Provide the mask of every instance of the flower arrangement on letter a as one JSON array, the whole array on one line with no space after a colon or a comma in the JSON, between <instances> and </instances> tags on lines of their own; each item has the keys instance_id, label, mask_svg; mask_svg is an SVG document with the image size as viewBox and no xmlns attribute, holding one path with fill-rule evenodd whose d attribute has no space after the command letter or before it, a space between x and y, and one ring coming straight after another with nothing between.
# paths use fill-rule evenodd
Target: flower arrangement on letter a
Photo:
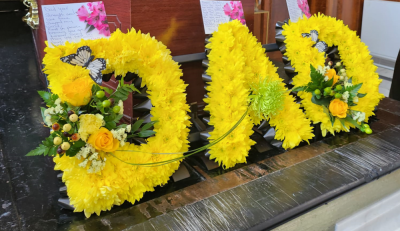
<instances>
[{"instance_id":1,"label":"flower arrangement on letter a","mask_svg":"<svg viewBox=\"0 0 400 231\"><path fill-rule=\"evenodd\" d=\"M84 4L78 9L77 14L79 18L80 21L85 22L87 23L86 28L87 29L88 29L87 33L91 32L92 30L96 29L98 30L100 34L102 34L106 36L110 36L110 32L105 10L104 3L100 1L100 2L87 3L89 10L89 11L86 8ZM90 10L91 12L90 14L89 12Z\"/></svg>"},{"instance_id":2,"label":"flower arrangement on letter a","mask_svg":"<svg viewBox=\"0 0 400 231\"><path fill-rule=\"evenodd\" d=\"M242 5L241 1L232 1L230 2L225 4L223 8L224 8L224 11L225 15L229 16L231 20L233 20L238 19L244 26L246 23Z\"/></svg>"}]
</instances>

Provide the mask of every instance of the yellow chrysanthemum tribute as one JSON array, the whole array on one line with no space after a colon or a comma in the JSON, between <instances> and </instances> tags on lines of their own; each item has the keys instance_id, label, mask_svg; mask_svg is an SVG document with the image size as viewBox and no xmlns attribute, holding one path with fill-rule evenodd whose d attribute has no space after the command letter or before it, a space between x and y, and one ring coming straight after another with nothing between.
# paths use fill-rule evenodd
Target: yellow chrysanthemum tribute
<instances>
[{"instance_id":1,"label":"yellow chrysanthemum tribute","mask_svg":"<svg viewBox=\"0 0 400 231\"><path fill-rule=\"evenodd\" d=\"M239 21L235 20L230 22L219 25L218 31L214 32L207 47L212 50L208 56L209 60L209 67L206 73L211 76L212 80L207 88L209 97L203 100L207 103L206 109L211 113L210 123L214 128L209 137L210 142L220 137L236 124L236 123L246 111L248 107L248 97L250 93L250 85L257 82L262 78L268 78L272 81L279 81L283 88L284 84L276 72L277 68L272 63L265 55L265 51L257 40L249 31L247 27L242 25ZM232 167L236 164L246 162L246 158L251 147L255 142L249 138L253 133L252 126L261 122L260 118L256 116L254 112L250 111L249 115L245 118L235 130L224 139L210 148L210 157L226 168ZM269 118L270 124L276 127L276 139L283 140L283 147L286 149L296 147L302 140L307 141L313 137L312 130L310 121L304 115L298 105L294 102L294 98L285 92L284 109Z\"/></svg>"},{"instance_id":2,"label":"yellow chrysanthemum tribute","mask_svg":"<svg viewBox=\"0 0 400 231\"><path fill-rule=\"evenodd\" d=\"M360 40L355 31L350 30L341 20L320 14L308 18L304 17L295 23L291 22L283 26L286 46L286 55L298 74L293 79L293 84L295 87L307 85L311 81L310 72L310 64L315 67L324 66L325 62L324 53L317 50L317 48L312 47L314 43L310 38L303 38L301 33L308 33L312 30L317 30L319 34L318 38L322 41L326 42L328 46L338 46L339 54L343 64L346 68L347 75L352 78L352 84L364 83L358 93L368 93L365 97L359 99L357 106L352 106L352 110L360 111L365 113L365 122L368 122L368 118L374 114L373 111L375 107L384 96L383 94L379 93L379 85L381 81L376 71L377 67L373 63L367 46ZM321 123L321 130L324 137L327 131L333 134L336 132L346 131L340 121L336 120L333 127L327 114L323 112L323 107L315 104L311 102L312 93L303 92L299 92L299 95L302 99L302 105L306 112L307 117L315 123ZM345 122L346 127L356 127L350 123Z\"/></svg>"},{"instance_id":3,"label":"yellow chrysanthemum tribute","mask_svg":"<svg viewBox=\"0 0 400 231\"><path fill-rule=\"evenodd\" d=\"M62 100L70 102L69 93L62 86L78 79L84 80L89 79L94 84L85 68L73 66L62 62L59 58L76 52L77 48L86 45L90 47L95 58L104 58L107 62L107 68L102 74L113 72L117 75L124 75L128 72L136 72L142 79L142 86L146 85L153 107L151 111L153 121L158 121L154 126L155 136L147 139L147 143L139 146L127 143L113 153L117 158L130 163L151 163L169 160L183 155L181 154L162 155L150 154L163 152L171 153L184 152L188 150L188 136L190 123L188 113L189 107L186 103L185 85L181 78L182 74L178 64L173 60L167 47L148 34L143 34L133 29L126 34L118 30L107 39L83 40L77 43L67 43L53 48L49 47L45 48L46 55L43 61L48 78L51 91L59 95ZM126 201L133 203L141 199L146 191L154 191L154 187L166 184L172 174L178 169L180 161L156 167L145 167L129 165L105 153L107 160L103 170L95 174L88 173L86 169L78 166L83 160L66 156L53 158L56 164L55 169L64 171L63 180L66 185L71 204L75 207L75 212L84 211L87 217L94 213L99 215L101 211L109 210L114 205L119 205ZM88 121L87 126L82 127L80 133L90 135L94 127L98 128L102 123L99 118L79 118ZM131 150L143 152L123 152L118 150Z\"/></svg>"}]
</instances>

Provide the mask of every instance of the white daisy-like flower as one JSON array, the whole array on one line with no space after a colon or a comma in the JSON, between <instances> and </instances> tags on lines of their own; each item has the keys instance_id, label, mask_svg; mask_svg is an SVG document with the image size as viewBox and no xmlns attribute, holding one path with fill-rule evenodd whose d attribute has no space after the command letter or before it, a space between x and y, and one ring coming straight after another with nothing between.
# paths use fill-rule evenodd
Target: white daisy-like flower
<instances>
[{"instance_id":1,"label":"white daisy-like flower","mask_svg":"<svg viewBox=\"0 0 400 231\"><path fill-rule=\"evenodd\" d=\"M131 125L127 125L126 130L126 132L129 132L127 133L131 132Z\"/></svg>"},{"instance_id":2,"label":"white daisy-like flower","mask_svg":"<svg viewBox=\"0 0 400 231\"><path fill-rule=\"evenodd\" d=\"M358 103L359 99L356 95L354 98L353 96L353 101L354 103Z\"/></svg>"}]
</instances>

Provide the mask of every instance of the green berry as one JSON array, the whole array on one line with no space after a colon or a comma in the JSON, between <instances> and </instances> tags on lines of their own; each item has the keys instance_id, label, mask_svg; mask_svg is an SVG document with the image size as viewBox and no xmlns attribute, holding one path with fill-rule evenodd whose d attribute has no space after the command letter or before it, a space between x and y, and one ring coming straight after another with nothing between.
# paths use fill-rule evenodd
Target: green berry
<instances>
[{"instance_id":1,"label":"green berry","mask_svg":"<svg viewBox=\"0 0 400 231\"><path fill-rule=\"evenodd\" d=\"M340 85L337 85L336 88L337 91L340 91L344 88Z\"/></svg>"},{"instance_id":2,"label":"green berry","mask_svg":"<svg viewBox=\"0 0 400 231\"><path fill-rule=\"evenodd\" d=\"M110 107L111 103L110 100L105 100L102 102L102 106L105 108Z\"/></svg>"},{"instance_id":3,"label":"green berry","mask_svg":"<svg viewBox=\"0 0 400 231\"><path fill-rule=\"evenodd\" d=\"M118 113L120 110L120 106L114 106L113 108L113 112L116 113Z\"/></svg>"},{"instance_id":4,"label":"green berry","mask_svg":"<svg viewBox=\"0 0 400 231\"><path fill-rule=\"evenodd\" d=\"M362 128L366 129L371 127L367 124L364 124L363 123Z\"/></svg>"},{"instance_id":5,"label":"green berry","mask_svg":"<svg viewBox=\"0 0 400 231\"><path fill-rule=\"evenodd\" d=\"M331 89L332 88L328 87L324 89L324 91L326 94L330 94L331 93Z\"/></svg>"},{"instance_id":6,"label":"green berry","mask_svg":"<svg viewBox=\"0 0 400 231\"><path fill-rule=\"evenodd\" d=\"M102 98L105 96L105 92L103 91L97 91L96 94L97 98L101 99Z\"/></svg>"},{"instance_id":7,"label":"green berry","mask_svg":"<svg viewBox=\"0 0 400 231\"><path fill-rule=\"evenodd\" d=\"M317 95L320 95L321 93L322 92L318 89L317 89L313 92Z\"/></svg>"},{"instance_id":8,"label":"green berry","mask_svg":"<svg viewBox=\"0 0 400 231\"><path fill-rule=\"evenodd\" d=\"M336 99L340 99L342 96L342 94L338 93L336 93L335 96Z\"/></svg>"},{"instance_id":9,"label":"green berry","mask_svg":"<svg viewBox=\"0 0 400 231\"><path fill-rule=\"evenodd\" d=\"M366 134L372 134L372 130L370 128L366 128L365 131Z\"/></svg>"}]
</instances>

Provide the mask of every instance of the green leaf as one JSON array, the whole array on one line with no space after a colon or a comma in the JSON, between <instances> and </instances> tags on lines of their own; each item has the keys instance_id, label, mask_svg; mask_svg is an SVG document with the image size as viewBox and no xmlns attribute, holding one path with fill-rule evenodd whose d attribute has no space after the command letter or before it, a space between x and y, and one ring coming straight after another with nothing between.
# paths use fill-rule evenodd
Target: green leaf
<instances>
[{"instance_id":1,"label":"green leaf","mask_svg":"<svg viewBox=\"0 0 400 231\"><path fill-rule=\"evenodd\" d=\"M115 91L107 87L103 87L102 89L109 94L111 94Z\"/></svg>"},{"instance_id":2,"label":"green leaf","mask_svg":"<svg viewBox=\"0 0 400 231\"><path fill-rule=\"evenodd\" d=\"M94 30L95 28L92 24L89 29L86 33L88 33Z\"/></svg>"},{"instance_id":3,"label":"green leaf","mask_svg":"<svg viewBox=\"0 0 400 231\"><path fill-rule=\"evenodd\" d=\"M313 82L313 83L318 85L323 81L325 77L320 73L310 64L311 72L310 77L311 75L311 82Z\"/></svg>"},{"instance_id":4,"label":"green leaf","mask_svg":"<svg viewBox=\"0 0 400 231\"><path fill-rule=\"evenodd\" d=\"M51 156L56 156L57 154L57 150L58 146L54 146L52 147L51 147L49 152L48 155Z\"/></svg>"},{"instance_id":5,"label":"green leaf","mask_svg":"<svg viewBox=\"0 0 400 231\"><path fill-rule=\"evenodd\" d=\"M151 130L144 130L146 131L142 131L138 133L138 136L143 138L148 137L155 134L155 132Z\"/></svg>"},{"instance_id":6,"label":"green leaf","mask_svg":"<svg viewBox=\"0 0 400 231\"><path fill-rule=\"evenodd\" d=\"M141 128L141 132L142 131L146 130L152 127L157 121L153 121L151 122L146 124Z\"/></svg>"},{"instance_id":7,"label":"green leaf","mask_svg":"<svg viewBox=\"0 0 400 231\"><path fill-rule=\"evenodd\" d=\"M43 155L48 147L44 146L45 145L40 144L39 147L38 147L35 149L31 151L27 154L25 155L28 156L34 156Z\"/></svg>"},{"instance_id":8,"label":"green leaf","mask_svg":"<svg viewBox=\"0 0 400 231\"><path fill-rule=\"evenodd\" d=\"M75 156L86 143L84 141L80 140L79 140L75 142L71 145L70 150L69 148L66 152L66 155L71 157Z\"/></svg>"},{"instance_id":9,"label":"green leaf","mask_svg":"<svg viewBox=\"0 0 400 231\"><path fill-rule=\"evenodd\" d=\"M301 86L299 87L294 88L290 91L294 92L305 91L307 88L307 86Z\"/></svg>"},{"instance_id":10,"label":"green leaf","mask_svg":"<svg viewBox=\"0 0 400 231\"><path fill-rule=\"evenodd\" d=\"M119 115L117 115L114 120L114 122L118 123L123 116L123 114Z\"/></svg>"},{"instance_id":11,"label":"green leaf","mask_svg":"<svg viewBox=\"0 0 400 231\"><path fill-rule=\"evenodd\" d=\"M127 124L121 124L115 128L118 128L116 129L122 128L126 128L127 126Z\"/></svg>"},{"instance_id":12,"label":"green leaf","mask_svg":"<svg viewBox=\"0 0 400 231\"><path fill-rule=\"evenodd\" d=\"M351 106L356 106L358 105L352 102L349 102L348 105Z\"/></svg>"},{"instance_id":13,"label":"green leaf","mask_svg":"<svg viewBox=\"0 0 400 231\"><path fill-rule=\"evenodd\" d=\"M362 93L358 93L357 96L358 98L362 98L367 95L367 93L363 94Z\"/></svg>"},{"instance_id":14,"label":"green leaf","mask_svg":"<svg viewBox=\"0 0 400 231\"><path fill-rule=\"evenodd\" d=\"M43 122L45 122L44 110L45 112L46 108L42 107L40 107L41 111L41 115L42 115Z\"/></svg>"},{"instance_id":15,"label":"green leaf","mask_svg":"<svg viewBox=\"0 0 400 231\"><path fill-rule=\"evenodd\" d=\"M58 96L54 94L52 94L46 91L38 91L38 93L44 101L47 104L45 105L53 106L55 101L58 99Z\"/></svg>"},{"instance_id":16,"label":"green leaf","mask_svg":"<svg viewBox=\"0 0 400 231\"><path fill-rule=\"evenodd\" d=\"M46 147L44 152L44 156L47 156L50 150L50 147Z\"/></svg>"},{"instance_id":17,"label":"green leaf","mask_svg":"<svg viewBox=\"0 0 400 231\"><path fill-rule=\"evenodd\" d=\"M132 84L128 85L128 87L133 91L137 91L135 92L142 93Z\"/></svg>"},{"instance_id":18,"label":"green leaf","mask_svg":"<svg viewBox=\"0 0 400 231\"><path fill-rule=\"evenodd\" d=\"M132 125L131 130L132 133L139 129L139 128L142 124L144 121L145 120L139 120L137 121Z\"/></svg>"},{"instance_id":19,"label":"green leaf","mask_svg":"<svg viewBox=\"0 0 400 231\"><path fill-rule=\"evenodd\" d=\"M346 127L345 123L346 119L341 118L339 119L343 127L345 128L346 132L349 132L350 131L349 128Z\"/></svg>"},{"instance_id":20,"label":"green leaf","mask_svg":"<svg viewBox=\"0 0 400 231\"><path fill-rule=\"evenodd\" d=\"M117 116L113 113L108 116L104 117L104 121L107 122L109 122L114 121L114 120L116 117Z\"/></svg>"},{"instance_id":21,"label":"green leaf","mask_svg":"<svg viewBox=\"0 0 400 231\"><path fill-rule=\"evenodd\" d=\"M105 125L105 127L109 130L115 129L116 127L116 123L113 121L109 121L111 122L107 122Z\"/></svg>"},{"instance_id":22,"label":"green leaf","mask_svg":"<svg viewBox=\"0 0 400 231\"><path fill-rule=\"evenodd\" d=\"M334 78L331 78L331 79L325 82L324 80L323 85L324 90L326 87L330 87L334 84L333 83Z\"/></svg>"},{"instance_id":23,"label":"green leaf","mask_svg":"<svg viewBox=\"0 0 400 231\"><path fill-rule=\"evenodd\" d=\"M360 129L360 125L349 115L347 115L347 118L346 116L345 121L349 122L350 123L356 127Z\"/></svg>"},{"instance_id":24,"label":"green leaf","mask_svg":"<svg viewBox=\"0 0 400 231\"><path fill-rule=\"evenodd\" d=\"M312 101L313 103L318 105L325 106L329 106L329 104L331 100L330 98L324 98L318 99L313 92Z\"/></svg>"},{"instance_id":25,"label":"green leaf","mask_svg":"<svg viewBox=\"0 0 400 231\"><path fill-rule=\"evenodd\" d=\"M87 30L91 25L90 24L86 24L85 30Z\"/></svg>"}]
</instances>

